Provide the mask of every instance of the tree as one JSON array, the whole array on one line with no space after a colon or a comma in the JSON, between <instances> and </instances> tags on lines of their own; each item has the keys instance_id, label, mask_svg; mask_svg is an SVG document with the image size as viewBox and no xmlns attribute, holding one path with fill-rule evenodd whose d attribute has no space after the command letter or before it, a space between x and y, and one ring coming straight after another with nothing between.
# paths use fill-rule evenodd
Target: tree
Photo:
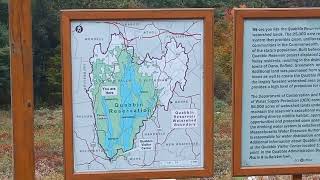
<instances>
[{"instance_id":1,"label":"tree","mask_svg":"<svg viewBox=\"0 0 320 180\"><path fill-rule=\"evenodd\" d=\"M9 55L8 36L8 27L7 25L0 22L0 95L1 93L0 100L0 105L3 105L11 103L10 102L10 84L9 59Z\"/></svg>"}]
</instances>

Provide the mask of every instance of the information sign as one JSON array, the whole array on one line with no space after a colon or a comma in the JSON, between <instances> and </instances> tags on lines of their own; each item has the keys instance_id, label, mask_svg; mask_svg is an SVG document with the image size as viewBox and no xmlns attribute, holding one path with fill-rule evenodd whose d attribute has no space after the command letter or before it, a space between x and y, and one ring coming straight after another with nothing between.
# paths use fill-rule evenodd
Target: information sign
<instances>
[{"instance_id":1,"label":"information sign","mask_svg":"<svg viewBox=\"0 0 320 180\"><path fill-rule=\"evenodd\" d=\"M233 85L234 89L233 98L234 102L233 111L234 126L233 131L233 175L241 175L314 173L319 172L320 156L320 50L320 9L235 9L235 39L234 72Z\"/></svg>"},{"instance_id":2,"label":"information sign","mask_svg":"<svg viewBox=\"0 0 320 180\"><path fill-rule=\"evenodd\" d=\"M89 179L93 177L122 179L133 178L154 178L177 177L208 176L212 175L212 162L213 152L212 148L213 98L213 68L212 49L213 9L173 9L171 10L68 10L62 11L62 32L63 52L65 144L66 174L67 179Z\"/></svg>"}]
</instances>

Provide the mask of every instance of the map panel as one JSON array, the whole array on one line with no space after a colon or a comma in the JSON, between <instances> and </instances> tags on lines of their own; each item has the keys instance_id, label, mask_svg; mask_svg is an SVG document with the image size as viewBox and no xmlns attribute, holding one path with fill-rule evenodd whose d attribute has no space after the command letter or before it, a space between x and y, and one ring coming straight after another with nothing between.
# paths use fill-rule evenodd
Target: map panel
<instances>
[{"instance_id":1,"label":"map panel","mask_svg":"<svg viewBox=\"0 0 320 180\"><path fill-rule=\"evenodd\" d=\"M128 170L145 169L190 168L204 167L203 122L204 124L203 99L203 20L184 19L186 20L153 20L117 21L72 21L71 28L73 115L74 168L75 172Z\"/></svg>"}]
</instances>

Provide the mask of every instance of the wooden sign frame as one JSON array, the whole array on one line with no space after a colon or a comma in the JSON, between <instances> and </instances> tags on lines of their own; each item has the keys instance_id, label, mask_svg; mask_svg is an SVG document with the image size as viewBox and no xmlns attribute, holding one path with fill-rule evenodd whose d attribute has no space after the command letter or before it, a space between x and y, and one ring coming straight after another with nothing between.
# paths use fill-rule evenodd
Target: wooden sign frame
<instances>
[{"instance_id":1,"label":"wooden sign frame","mask_svg":"<svg viewBox=\"0 0 320 180\"><path fill-rule=\"evenodd\" d=\"M34 150L34 113L33 86L33 68L32 45L32 25L31 4L31 0L18 1L20 0L11 0L8 2L9 8L9 22L10 44L10 68L11 90L11 104L12 124L13 146L13 176L15 180L32 180L35 178L34 171L35 173Z\"/></svg>"},{"instance_id":2,"label":"wooden sign frame","mask_svg":"<svg viewBox=\"0 0 320 180\"><path fill-rule=\"evenodd\" d=\"M242 82L243 72L243 46L244 42L243 38L244 32L244 20L247 19L301 19L320 18L320 8L279 8L275 9L271 8L264 8L260 9L250 8L235 8L234 11L234 35L233 68L233 146L232 150L233 154L233 175L236 176L263 175L295 174L305 174L320 173L320 164L316 165L305 165L283 166L269 166L247 167L241 167L241 148L242 144L241 139L242 135L241 131L242 127L242 88L243 80Z\"/></svg>"},{"instance_id":3,"label":"wooden sign frame","mask_svg":"<svg viewBox=\"0 0 320 180\"><path fill-rule=\"evenodd\" d=\"M124 10L63 10L61 13L61 23L63 78L63 93L64 139L65 174L66 179L82 180L93 179L122 179L135 178L139 179L143 178L159 178L196 177L213 176L213 100L213 35L213 9L161 9L144 10L140 9ZM162 19L203 19L204 21L204 63L204 136L203 140L204 146L204 168L181 169L148 170L128 171L120 171L77 173L74 172L73 138L73 124L72 101L72 74L71 51L71 21L76 20L159 20Z\"/></svg>"}]
</instances>

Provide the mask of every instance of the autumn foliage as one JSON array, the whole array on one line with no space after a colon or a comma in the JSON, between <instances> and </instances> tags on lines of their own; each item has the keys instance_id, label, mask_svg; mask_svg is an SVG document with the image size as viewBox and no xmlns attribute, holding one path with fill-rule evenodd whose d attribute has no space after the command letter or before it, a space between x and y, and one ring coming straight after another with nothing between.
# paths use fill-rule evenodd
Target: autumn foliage
<instances>
[{"instance_id":1,"label":"autumn foliage","mask_svg":"<svg viewBox=\"0 0 320 180\"><path fill-rule=\"evenodd\" d=\"M214 44L214 48L215 66L216 64L215 71L215 96L219 99L224 100L230 103L232 72L232 57L233 35L233 22L232 9L225 9L223 18L217 20L215 24Z\"/></svg>"}]
</instances>

